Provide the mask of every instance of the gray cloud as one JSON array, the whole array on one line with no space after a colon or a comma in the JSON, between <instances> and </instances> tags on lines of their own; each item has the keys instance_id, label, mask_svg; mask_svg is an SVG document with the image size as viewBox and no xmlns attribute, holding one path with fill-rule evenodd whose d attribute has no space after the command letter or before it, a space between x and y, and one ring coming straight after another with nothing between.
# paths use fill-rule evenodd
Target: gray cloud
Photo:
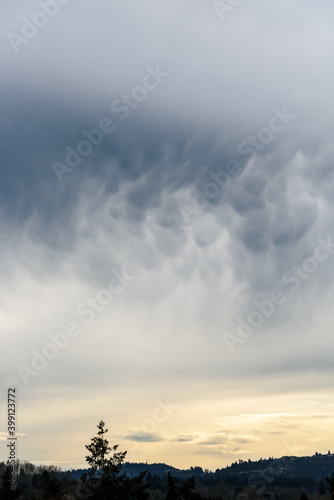
<instances>
[{"instance_id":1,"label":"gray cloud","mask_svg":"<svg viewBox=\"0 0 334 500\"><path fill-rule=\"evenodd\" d=\"M163 441L164 439L158 434L156 433L142 432L140 433L132 433L125 436L124 435L125 439L136 442L146 442L150 443Z\"/></svg>"},{"instance_id":2,"label":"gray cloud","mask_svg":"<svg viewBox=\"0 0 334 500\"><path fill-rule=\"evenodd\" d=\"M268 6L259 1L244 2L221 22L210 2L165 0L159 3L146 0L139 4L101 0L97 6L86 0L69 3L16 54L6 36L0 50L1 65L6 69L0 77L1 114L0 253L0 311L6 354L1 370L6 380L17 379L16 364L30 362L32 349L42 349L49 332L61 331L69 320L77 320L76 306L106 288L112 270L132 272L137 278L81 334L31 382L38 388L66 386L69 379L77 389L99 383L104 388L113 380L127 388L144 381L155 386L164 383L223 380L235 388L267 377L276 383L276 392L330 386L332 333L333 260L331 255L308 279L302 280L296 293L289 292L281 277L313 255L319 237L326 239L331 234L334 192L332 82L333 5L297 0L292 7L286 0ZM264 301L276 287L282 287L288 300L230 357L221 334L237 331L239 318L245 318L254 308L254 301ZM64 163L68 146L76 151L84 130L96 129L103 118L111 119L116 128L59 183L51 164ZM123 121L110 105L142 83L149 65L170 74L137 107L129 108L129 116ZM5 6L1 22L4 34L22 31L22 16L31 19L38 8L33 1ZM254 139L265 138L276 110L285 109L296 118L250 154L245 149ZM229 175L225 184L212 187L213 177L227 171L231 162L239 165L238 175ZM175 431L180 443L192 439ZM184 210L188 210L189 220L184 223Z\"/></svg>"}]
</instances>

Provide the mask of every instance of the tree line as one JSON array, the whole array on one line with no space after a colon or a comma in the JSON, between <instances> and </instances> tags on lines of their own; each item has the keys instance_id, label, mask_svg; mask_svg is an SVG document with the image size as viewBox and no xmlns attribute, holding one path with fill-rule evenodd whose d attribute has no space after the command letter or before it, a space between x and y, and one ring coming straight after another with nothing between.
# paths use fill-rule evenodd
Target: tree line
<instances>
[{"instance_id":1,"label":"tree line","mask_svg":"<svg viewBox=\"0 0 334 500\"><path fill-rule=\"evenodd\" d=\"M0 500L135 500L238 500L265 499L272 498L276 500L287 498L299 500L305 500L309 498L304 491L298 495L295 490L291 489L288 497L278 493L279 489L274 493L263 492L250 489L244 477L234 481L222 480L219 484L207 486L203 483L201 492L195 480L195 475L185 480L175 477L169 472L163 480L144 471L134 477L130 477L121 471L127 452L120 452L117 445L110 446L109 442L106 438L107 430L104 421L99 421L97 434L86 447L88 453L85 457L89 467L81 476L79 481L71 476L71 472L62 472L59 467L51 466L35 466L27 462L17 462L15 466L16 488L12 490L12 465L0 464ZM334 472L328 479L319 483L318 494L317 498L334 500Z\"/></svg>"}]
</instances>

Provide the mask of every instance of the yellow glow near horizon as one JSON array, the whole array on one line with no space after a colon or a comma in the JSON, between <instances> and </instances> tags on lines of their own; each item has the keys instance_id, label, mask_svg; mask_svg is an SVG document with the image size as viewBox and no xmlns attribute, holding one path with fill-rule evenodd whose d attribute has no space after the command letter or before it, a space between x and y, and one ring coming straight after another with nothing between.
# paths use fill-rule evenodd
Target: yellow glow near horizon
<instances>
[{"instance_id":1,"label":"yellow glow near horizon","mask_svg":"<svg viewBox=\"0 0 334 500\"><path fill-rule=\"evenodd\" d=\"M85 446L96 433L96 426L100 418L104 420L109 431L107 436L111 444L119 444L119 449L128 451L126 460L132 462L166 463L179 468L188 468L195 465L212 470L223 467L239 459L247 460L288 455L312 455L317 451L325 454L331 447L331 430L334 425L334 403L329 394L316 395L294 394L274 395L270 398L236 398L222 401L219 397L204 399L191 397L183 401L177 392L169 401L173 408L164 414L162 410L156 411L158 401L167 403L168 398L158 397L147 392L146 397L136 398L136 409L129 397L116 392L109 400L100 395L91 396L91 404L87 407L87 399L80 397L71 403L64 398L63 404L47 402L51 416L46 423L38 408L25 409L25 427L31 430L27 435L20 438L20 459L26 459L34 463L46 463L60 465L65 468L86 468L85 456L86 452ZM263 414L258 411L259 407L263 408ZM64 407L68 410L64 416ZM67 423L65 432L65 419Z\"/></svg>"}]
</instances>

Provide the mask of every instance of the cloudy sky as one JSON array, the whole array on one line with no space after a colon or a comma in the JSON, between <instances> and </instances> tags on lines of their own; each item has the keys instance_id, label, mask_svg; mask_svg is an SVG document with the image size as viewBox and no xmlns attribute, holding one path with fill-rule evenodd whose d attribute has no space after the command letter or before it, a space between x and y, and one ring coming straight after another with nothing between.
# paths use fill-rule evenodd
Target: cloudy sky
<instances>
[{"instance_id":1,"label":"cloudy sky","mask_svg":"<svg viewBox=\"0 0 334 500\"><path fill-rule=\"evenodd\" d=\"M128 461L164 462L181 468L197 465L214 470L241 458L312 454L333 448L332 431L334 420L333 369L334 230L333 225L334 177L333 41L334 5L327 0L220 1L202 0L97 0L21 0L1 3L0 135L1 139L0 280L2 460L7 460L7 388L17 387L18 458L36 463L54 463L68 468L85 466L85 448L102 418L108 425L110 441L128 452Z\"/></svg>"}]
</instances>

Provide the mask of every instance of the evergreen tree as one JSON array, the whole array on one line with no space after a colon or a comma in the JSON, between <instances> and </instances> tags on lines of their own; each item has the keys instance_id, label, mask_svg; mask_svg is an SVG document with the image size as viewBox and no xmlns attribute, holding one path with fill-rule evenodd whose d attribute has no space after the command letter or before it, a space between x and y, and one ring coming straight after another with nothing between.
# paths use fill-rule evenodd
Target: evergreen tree
<instances>
[{"instance_id":1,"label":"evergreen tree","mask_svg":"<svg viewBox=\"0 0 334 500\"><path fill-rule=\"evenodd\" d=\"M324 482L325 481L321 480L318 487L318 491L319 495L325 495L326 493Z\"/></svg>"},{"instance_id":2,"label":"evergreen tree","mask_svg":"<svg viewBox=\"0 0 334 500\"><path fill-rule=\"evenodd\" d=\"M127 452L118 452L117 450L119 445L109 446L109 441L105 439L105 435L108 431L105 427L105 423L101 420L98 426L97 436L91 439L91 445L85 445L89 453L86 457L86 460L90 466L90 471L82 475L81 480L82 480L81 497L93 500L128 500L146 500L148 497L145 484L143 482L146 472L133 479L126 478L126 474L120 475L120 471Z\"/></svg>"},{"instance_id":3,"label":"evergreen tree","mask_svg":"<svg viewBox=\"0 0 334 500\"><path fill-rule=\"evenodd\" d=\"M201 497L202 498L200 494L194 491L193 491L195 487L195 476L193 476L182 484L180 488L180 493L181 497L185 500L201 500Z\"/></svg>"},{"instance_id":4,"label":"evergreen tree","mask_svg":"<svg viewBox=\"0 0 334 500\"><path fill-rule=\"evenodd\" d=\"M328 490L330 494L332 500L334 500L334 474L333 472L330 478L326 478L327 482L328 482L329 486Z\"/></svg>"},{"instance_id":5,"label":"evergreen tree","mask_svg":"<svg viewBox=\"0 0 334 500\"><path fill-rule=\"evenodd\" d=\"M198 493L194 491L195 485L195 476L192 477L179 486L177 484L177 480L171 476L170 472L168 472L167 479L167 491L166 500L201 500L202 496Z\"/></svg>"},{"instance_id":6,"label":"evergreen tree","mask_svg":"<svg viewBox=\"0 0 334 500\"><path fill-rule=\"evenodd\" d=\"M176 483L176 479L171 476L170 472L168 472L167 479L167 486L168 486L166 498L165 500L179 500L178 487L177 489Z\"/></svg>"},{"instance_id":7,"label":"evergreen tree","mask_svg":"<svg viewBox=\"0 0 334 500\"><path fill-rule=\"evenodd\" d=\"M39 484L40 488L44 491L46 490L47 486L48 483L50 479L50 475L48 471L47 470L43 470L42 474L40 475Z\"/></svg>"}]
</instances>

